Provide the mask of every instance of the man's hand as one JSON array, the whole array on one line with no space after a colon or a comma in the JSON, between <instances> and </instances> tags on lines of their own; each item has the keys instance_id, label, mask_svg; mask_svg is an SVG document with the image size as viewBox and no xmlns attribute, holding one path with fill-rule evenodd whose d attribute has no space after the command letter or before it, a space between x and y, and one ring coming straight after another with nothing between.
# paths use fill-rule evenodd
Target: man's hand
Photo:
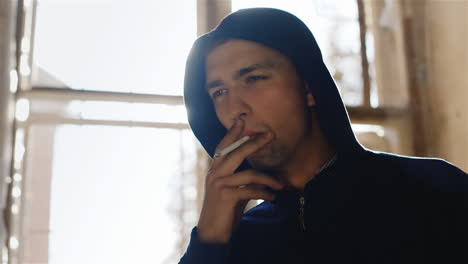
<instances>
[{"instance_id":1,"label":"man's hand","mask_svg":"<svg viewBox=\"0 0 468 264\"><path fill-rule=\"evenodd\" d=\"M252 199L274 200L274 195L264 189L268 186L274 189L280 189L283 187L281 183L265 174L252 170L248 170L237 173L233 173L249 155L255 152L272 140L273 136L270 132L261 135L250 140L237 149L225 156L214 159L210 169L206 177L205 188L205 195L202 209L198 225L198 236L201 241L213 243L227 243L231 236L232 232L239 222L247 202ZM217 147L217 153L240 138L244 125L244 120L238 120L223 139Z\"/></svg>"}]
</instances>

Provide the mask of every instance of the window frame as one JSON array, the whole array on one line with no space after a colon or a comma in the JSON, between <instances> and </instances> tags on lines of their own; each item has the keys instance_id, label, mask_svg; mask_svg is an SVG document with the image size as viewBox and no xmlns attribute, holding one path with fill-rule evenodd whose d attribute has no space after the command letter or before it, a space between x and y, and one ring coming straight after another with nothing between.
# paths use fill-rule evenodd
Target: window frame
<instances>
[{"instance_id":1,"label":"window frame","mask_svg":"<svg viewBox=\"0 0 468 264\"><path fill-rule=\"evenodd\" d=\"M34 0L20 0L19 5L17 35L17 68L19 75L19 88L15 99L28 99L31 103L43 100L52 100L56 103L60 104L77 100L87 100L107 102L112 101L138 103L165 104L174 105L183 105L183 96L175 96L127 93L49 88L45 87L38 89L31 87L31 73L33 48L35 11L38 3ZM365 7L365 0L356 0L358 5L361 43L361 61L363 76L363 104L359 106L346 106L352 122L358 123L381 124L387 122L405 122L404 115L408 112L406 108L380 106L372 109L370 102L370 83L369 66L365 42L367 33ZM189 129L188 124L182 124L147 122L97 120L69 118L62 116L58 113L51 115L47 115L31 112L28 119L24 122L16 121L15 130L24 130L23 140L15 136L15 144L24 146L25 152L20 161L22 165L14 169L13 173L24 175L26 169L26 165L28 144L27 140L30 127L36 124L77 124L152 127L162 128ZM201 35L210 30L217 25L219 20L231 12L231 0L197 0L197 34ZM22 209L19 214L10 214L8 218L10 223L8 227L10 234L21 238L24 227ZM22 243L16 250L9 245L9 263L18 263L22 257ZM11 212L12 206L24 207L28 201L27 197L21 196L19 200L11 199L7 201L7 211ZM16 187L22 190L26 187L24 180L9 185L9 193Z\"/></svg>"}]
</instances>

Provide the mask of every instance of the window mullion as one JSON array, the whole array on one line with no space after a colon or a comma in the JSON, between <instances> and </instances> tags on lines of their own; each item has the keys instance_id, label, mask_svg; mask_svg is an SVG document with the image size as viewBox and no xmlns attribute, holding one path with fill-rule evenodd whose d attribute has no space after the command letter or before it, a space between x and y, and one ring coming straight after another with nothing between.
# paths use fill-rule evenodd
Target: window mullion
<instances>
[{"instance_id":1,"label":"window mullion","mask_svg":"<svg viewBox=\"0 0 468 264\"><path fill-rule=\"evenodd\" d=\"M210 31L220 22L222 18L228 15L231 11L231 0L197 0L197 35L199 36L204 34Z\"/></svg>"},{"instance_id":2,"label":"window mullion","mask_svg":"<svg viewBox=\"0 0 468 264\"><path fill-rule=\"evenodd\" d=\"M364 5L364 0L357 0L360 32L360 43L362 71L363 85L363 106L369 109L370 105L370 83L369 68L369 64L367 56L366 39L367 30Z\"/></svg>"}]
</instances>

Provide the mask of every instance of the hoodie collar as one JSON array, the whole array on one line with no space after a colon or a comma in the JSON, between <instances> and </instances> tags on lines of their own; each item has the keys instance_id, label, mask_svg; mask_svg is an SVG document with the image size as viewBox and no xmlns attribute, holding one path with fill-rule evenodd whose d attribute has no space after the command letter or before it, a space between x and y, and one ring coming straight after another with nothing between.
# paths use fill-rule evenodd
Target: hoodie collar
<instances>
[{"instance_id":1,"label":"hoodie collar","mask_svg":"<svg viewBox=\"0 0 468 264\"><path fill-rule=\"evenodd\" d=\"M338 158L336 154L335 156L321 166L316 172L314 176L308 181L304 187L304 190L300 190L292 188L287 188L283 190L278 191L274 191L276 198L272 203L276 204L281 207L291 207L291 204L298 204L299 197L310 197L313 191L312 189L320 189L320 192L326 191L324 186L318 187L318 185L322 185L322 182L329 181L336 181L336 178L323 179L329 177L333 177L337 175Z\"/></svg>"}]
</instances>

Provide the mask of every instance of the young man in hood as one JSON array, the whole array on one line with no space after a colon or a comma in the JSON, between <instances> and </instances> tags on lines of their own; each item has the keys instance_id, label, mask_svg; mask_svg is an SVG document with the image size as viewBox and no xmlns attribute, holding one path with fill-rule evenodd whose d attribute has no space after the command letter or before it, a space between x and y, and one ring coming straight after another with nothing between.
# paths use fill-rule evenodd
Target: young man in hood
<instances>
[{"instance_id":1,"label":"young man in hood","mask_svg":"<svg viewBox=\"0 0 468 264\"><path fill-rule=\"evenodd\" d=\"M268 8L243 9L228 16L212 31L199 38L195 43L188 59L185 82L185 101L192 130L213 159L206 178L204 203L198 224L192 231L190 245L179 263L420 263L439 261L446 263L465 263L468 249L468 178L465 172L442 160L407 157L370 151L362 147L353 134L347 113L335 84L322 59L321 53L309 29L296 17L286 12ZM243 214L247 201L262 198L265 202ZM224 156L224 150L240 139L248 140L242 145Z\"/></svg>"}]
</instances>

